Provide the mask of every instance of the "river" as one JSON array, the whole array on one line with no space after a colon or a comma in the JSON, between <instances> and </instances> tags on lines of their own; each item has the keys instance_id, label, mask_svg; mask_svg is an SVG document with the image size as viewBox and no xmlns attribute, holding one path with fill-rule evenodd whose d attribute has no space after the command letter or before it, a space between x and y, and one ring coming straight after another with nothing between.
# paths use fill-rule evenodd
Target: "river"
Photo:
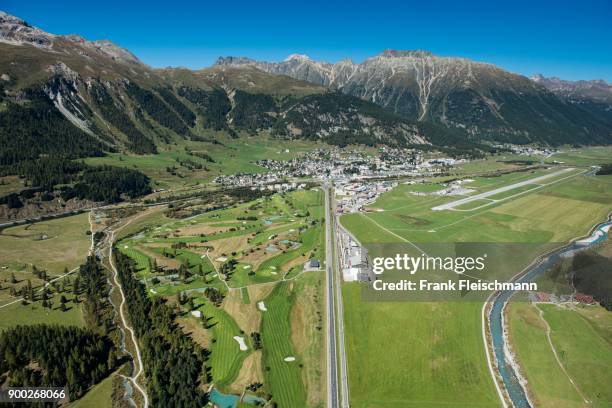
<instances>
[{"instance_id":1,"label":"river","mask_svg":"<svg viewBox=\"0 0 612 408\"><path fill-rule=\"evenodd\" d=\"M499 293L494 299L489 314L489 327L492 340L494 357L498 371L512 403L517 408L530 408L534 405L529 399L525 386L525 381L518 372L514 361L510 353L504 328L504 310L509 300L517 292L513 291L505 291ZM607 240L612 225L612 221L609 220L598 225L589 237L575 241L549 254L533 266L517 279L518 282L531 282L559 261L561 257L584 250Z\"/></svg>"}]
</instances>

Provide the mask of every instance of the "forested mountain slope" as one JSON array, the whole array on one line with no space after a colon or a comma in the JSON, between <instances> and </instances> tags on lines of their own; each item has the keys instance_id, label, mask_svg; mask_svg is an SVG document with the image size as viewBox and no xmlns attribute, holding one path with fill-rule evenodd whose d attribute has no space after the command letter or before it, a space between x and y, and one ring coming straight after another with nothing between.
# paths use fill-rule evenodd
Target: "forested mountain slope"
<instances>
[{"instance_id":1,"label":"forested mountain slope","mask_svg":"<svg viewBox=\"0 0 612 408\"><path fill-rule=\"evenodd\" d=\"M483 139L516 143L538 142L552 144L576 143L587 144L612 143L612 121L609 116L587 106L570 102L529 78L506 71L491 64L477 62L462 58L438 57L426 51L402 51L388 50L361 63L344 60L334 64L315 61L303 55L291 55L285 61L277 63L262 62L240 57L219 58L217 65L239 67L250 66L272 73L286 75L331 88L375 103L403 117L416 121L433 123L461 132L466 139L479 140Z\"/></svg>"}]
</instances>

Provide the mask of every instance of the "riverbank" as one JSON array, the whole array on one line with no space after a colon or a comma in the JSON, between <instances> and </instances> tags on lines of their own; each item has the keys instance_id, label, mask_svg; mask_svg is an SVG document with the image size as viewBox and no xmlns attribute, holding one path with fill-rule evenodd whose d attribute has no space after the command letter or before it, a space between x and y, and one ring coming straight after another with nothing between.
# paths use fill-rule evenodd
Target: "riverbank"
<instances>
[{"instance_id":1,"label":"riverbank","mask_svg":"<svg viewBox=\"0 0 612 408\"><path fill-rule=\"evenodd\" d=\"M509 402L516 407L533 407L534 405L531 398L528 383L524 376L512 350L509 338L509 328L507 324L507 314L506 307L509 301L516 293L515 291L494 292L486 301L492 305L488 308L483 306L483 317L487 323L483 329L489 361L492 355L496 370L489 363L489 367L498 389L504 407ZM584 250L607 239L612 220L609 213L606 221L601 222L592 227L586 238L576 238L567 244L539 256L526 268L512 278L514 282L530 282L554 265L563 255ZM484 313L487 308L486 318Z\"/></svg>"}]
</instances>

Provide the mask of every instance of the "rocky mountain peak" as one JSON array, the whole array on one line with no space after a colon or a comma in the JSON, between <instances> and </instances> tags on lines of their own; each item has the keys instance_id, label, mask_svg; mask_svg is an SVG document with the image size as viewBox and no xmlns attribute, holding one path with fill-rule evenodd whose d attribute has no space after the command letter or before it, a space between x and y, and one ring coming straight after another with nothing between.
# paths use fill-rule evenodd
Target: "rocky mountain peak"
<instances>
[{"instance_id":1,"label":"rocky mountain peak","mask_svg":"<svg viewBox=\"0 0 612 408\"><path fill-rule=\"evenodd\" d=\"M214 65L219 66L236 66L252 64L256 62L256 61L250 58L246 57L225 56L227 57L218 57Z\"/></svg>"},{"instance_id":2,"label":"rocky mountain peak","mask_svg":"<svg viewBox=\"0 0 612 408\"><path fill-rule=\"evenodd\" d=\"M573 81L563 80L557 77L546 77L540 74L536 74L530 78L535 82L545 87L551 91L561 96L568 98L584 98L612 104L612 85L603 80L585 80Z\"/></svg>"},{"instance_id":3,"label":"rocky mountain peak","mask_svg":"<svg viewBox=\"0 0 612 408\"><path fill-rule=\"evenodd\" d=\"M107 40L90 41L78 35L56 35L48 33L36 27L32 26L20 18L13 16L5 12L0 11L0 41L12 45L30 45L45 49L52 49L59 42L65 47L79 46L89 49L112 59L118 62L142 64L137 57L127 50Z\"/></svg>"},{"instance_id":4,"label":"rocky mountain peak","mask_svg":"<svg viewBox=\"0 0 612 408\"><path fill-rule=\"evenodd\" d=\"M128 50L117 45L107 40L99 40L95 41L87 42L88 45L105 54L110 57L114 60L122 62L127 62L141 64L141 61L133 54Z\"/></svg>"},{"instance_id":5,"label":"rocky mountain peak","mask_svg":"<svg viewBox=\"0 0 612 408\"><path fill-rule=\"evenodd\" d=\"M299 54L295 53L290 55L283 61L287 62L292 61L297 61L302 62L307 61L311 61L311 60L309 56L304 54Z\"/></svg>"},{"instance_id":6,"label":"rocky mountain peak","mask_svg":"<svg viewBox=\"0 0 612 408\"><path fill-rule=\"evenodd\" d=\"M433 53L425 50L398 50L386 49L379 55L380 57L389 58L411 57L416 58L421 58L434 57Z\"/></svg>"},{"instance_id":7,"label":"rocky mountain peak","mask_svg":"<svg viewBox=\"0 0 612 408\"><path fill-rule=\"evenodd\" d=\"M39 29L32 26L23 20L19 18L6 13L7 12L0 11L0 42L16 45L28 44L43 48L49 48L52 46L54 36Z\"/></svg>"}]
</instances>

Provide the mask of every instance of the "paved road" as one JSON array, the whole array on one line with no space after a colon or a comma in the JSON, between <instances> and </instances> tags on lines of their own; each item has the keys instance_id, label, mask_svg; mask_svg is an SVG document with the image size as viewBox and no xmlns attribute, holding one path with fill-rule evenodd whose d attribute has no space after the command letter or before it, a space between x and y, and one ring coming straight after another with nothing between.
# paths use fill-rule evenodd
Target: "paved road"
<instances>
[{"instance_id":1,"label":"paved road","mask_svg":"<svg viewBox=\"0 0 612 408\"><path fill-rule=\"evenodd\" d=\"M326 284L327 294L326 298L327 318L327 336L328 402L327 407L332 408L349 408L348 395L347 366L345 352L342 295L340 285L339 266L338 257L334 255L334 249L336 225L335 216L332 212L333 204L330 194L330 185L324 184L325 200L326 236ZM340 391L338 387L338 378L340 378Z\"/></svg>"},{"instance_id":2,"label":"paved road","mask_svg":"<svg viewBox=\"0 0 612 408\"><path fill-rule=\"evenodd\" d=\"M452 210L456 207L479 199L483 199L497 194L530 184L536 184L549 178L557 176L568 172L574 170L573 168L566 168L561 170L544 175L519 182L482 193L471 196L447 203L431 208L432 211L448 210ZM569 177L575 176L573 175Z\"/></svg>"},{"instance_id":3,"label":"paved road","mask_svg":"<svg viewBox=\"0 0 612 408\"><path fill-rule=\"evenodd\" d=\"M337 340L338 344L338 352L340 376L341 396L341 408L349 408L348 374L345 346L345 339L343 305L341 286L341 275L340 258L337 253L335 257L335 275L334 284L336 292L337 312L338 319L337 317L338 336ZM338 242L336 238L338 233L336 216L334 211L332 215L333 225L330 226L333 231L334 243ZM331 208L335 209L335 201L332 194L331 201Z\"/></svg>"},{"instance_id":4,"label":"paved road","mask_svg":"<svg viewBox=\"0 0 612 408\"><path fill-rule=\"evenodd\" d=\"M331 214L329 192L329 185L324 185L325 199L326 238L326 261L325 265L326 271L326 285L327 293L326 300L327 332L327 369L328 391L328 408L339 408L339 396L337 378L337 358L336 335L336 321L334 295L334 268L332 244L333 236L333 219Z\"/></svg>"}]
</instances>

